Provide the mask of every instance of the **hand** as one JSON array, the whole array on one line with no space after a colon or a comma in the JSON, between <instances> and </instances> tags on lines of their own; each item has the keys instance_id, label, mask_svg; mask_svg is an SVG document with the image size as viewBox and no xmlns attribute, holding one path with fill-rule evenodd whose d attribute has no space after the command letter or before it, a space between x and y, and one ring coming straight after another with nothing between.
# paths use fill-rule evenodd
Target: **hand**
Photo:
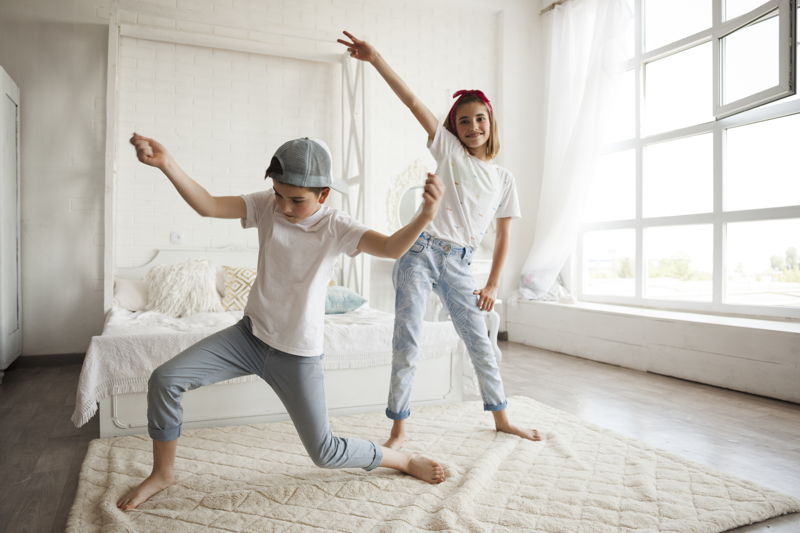
<instances>
[{"instance_id":1,"label":"hand","mask_svg":"<svg viewBox=\"0 0 800 533\"><path fill-rule=\"evenodd\" d=\"M483 311L491 311L493 308L496 300L497 288L492 286L488 286L479 290L473 291L473 294L478 295L477 306Z\"/></svg>"},{"instance_id":2,"label":"hand","mask_svg":"<svg viewBox=\"0 0 800 533\"><path fill-rule=\"evenodd\" d=\"M351 40L349 42L343 39L337 39L338 42L346 46L351 57L364 61L371 62L378 57L378 52L374 47L365 41L359 40L347 31L342 32Z\"/></svg>"},{"instance_id":3,"label":"hand","mask_svg":"<svg viewBox=\"0 0 800 533\"><path fill-rule=\"evenodd\" d=\"M129 142L135 147L138 160L143 163L163 170L167 164L171 160L171 156L164 146L153 139L147 138L134 132Z\"/></svg>"},{"instance_id":4,"label":"hand","mask_svg":"<svg viewBox=\"0 0 800 533\"><path fill-rule=\"evenodd\" d=\"M423 203L421 211L421 215L432 220L438 210L444 189L443 185L439 178L434 173L428 173L422 197L423 199Z\"/></svg>"}]
</instances>

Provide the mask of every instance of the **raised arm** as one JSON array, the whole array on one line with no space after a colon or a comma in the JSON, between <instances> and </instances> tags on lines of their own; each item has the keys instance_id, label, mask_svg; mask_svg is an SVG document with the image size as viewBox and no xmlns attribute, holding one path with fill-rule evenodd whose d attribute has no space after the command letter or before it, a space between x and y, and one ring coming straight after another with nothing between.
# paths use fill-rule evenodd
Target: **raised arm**
<instances>
[{"instance_id":1,"label":"raised arm","mask_svg":"<svg viewBox=\"0 0 800 533\"><path fill-rule=\"evenodd\" d=\"M412 91L383 58L374 46L365 41L358 39L345 30L343 33L351 40L338 39L337 41L347 47L351 57L371 63L398 97L409 109L428 134L429 140L433 139L437 126L437 120L435 116L422 101L418 99Z\"/></svg>"},{"instance_id":2,"label":"raised arm","mask_svg":"<svg viewBox=\"0 0 800 533\"><path fill-rule=\"evenodd\" d=\"M244 218L246 214L246 206L243 199L238 196L229 196L217 197L212 195L183 171L165 147L156 141L134 133L130 140L136 150L136 155L140 162L160 169L168 178L185 201L201 216L220 218Z\"/></svg>"},{"instance_id":3,"label":"raised arm","mask_svg":"<svg viewBox=\"0 0 800 533\"><path fill-rule=\"evenodd\" d=\"M444 187L438 177L433 174L429 173L426 182L423 194L423 204L419 214L407 224L389 236L384 235L374 230L368 230L362 237L358 246L359 250L369 254L381 257L399 258L412 246L426 226L434 217L438 210Z\"/></svg>"}]
</instances>

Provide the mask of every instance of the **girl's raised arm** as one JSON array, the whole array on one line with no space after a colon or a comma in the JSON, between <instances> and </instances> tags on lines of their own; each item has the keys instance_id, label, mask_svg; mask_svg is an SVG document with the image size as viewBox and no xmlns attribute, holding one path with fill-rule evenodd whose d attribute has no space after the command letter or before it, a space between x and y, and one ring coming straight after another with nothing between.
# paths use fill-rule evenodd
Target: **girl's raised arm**
<instances>
[{"instance_id":1,"label":"girl's raised arm","mask_svg":"<svg viewBox=\"0 0 800 533\"><path fill-rule=\"evenodd\" d=\"M353 58L371 63L398 97L409 109L428 134L429 140L433 140L437 127L437 120L435 116L422 101L421 102L400 77L389 65L372 45L365 41L358 39L345 30L343 33L351 40L338 39L337 41L347 47L350 54Z\"/></svg>"}]
</instances>

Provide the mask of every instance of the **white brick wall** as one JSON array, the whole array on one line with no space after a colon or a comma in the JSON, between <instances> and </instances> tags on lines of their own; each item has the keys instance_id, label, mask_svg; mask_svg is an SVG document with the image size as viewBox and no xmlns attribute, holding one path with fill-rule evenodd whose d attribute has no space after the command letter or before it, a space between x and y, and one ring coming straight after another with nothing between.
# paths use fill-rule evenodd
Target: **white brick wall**
<instances>
[{"instance_id":1,"label":"white brick wall","mask_svg":"<svg viewBox=\"0 0 800 533\"><path fill-rule=\"evenodd\" d=\"M125 144L132 130L159 139L173 152L186 171L214 194L239 194L263 188L263 172L273 150L284 140L305 135L326 138L338 157L339 134L340 83L335 65L122 37L120 41L119 68L119 145L117 190L116 265L129 266L146 262L157 248L169 246L170 231L183 233L182 246L197 247L235 245L256 246L255 232L241 232L237 221L211 221L198 218L157 171L137 163ZM120 1L119 21L175 31L243 39L295 50L340 51L334 43L343 28L372 41L437 116L444 116L451 102L450 95L459 88L482 88L492 99L497 86L495 14L489 3L407 2L376 0L278 0ZM372 190L384 196L392 180L418 157L434 164L427 154L424 132L377 74L369 68L369 146L372 164ZM383 196L369 199L375 210L367 222L379 231L389 231Z\"/></svg>"}]
</instances>

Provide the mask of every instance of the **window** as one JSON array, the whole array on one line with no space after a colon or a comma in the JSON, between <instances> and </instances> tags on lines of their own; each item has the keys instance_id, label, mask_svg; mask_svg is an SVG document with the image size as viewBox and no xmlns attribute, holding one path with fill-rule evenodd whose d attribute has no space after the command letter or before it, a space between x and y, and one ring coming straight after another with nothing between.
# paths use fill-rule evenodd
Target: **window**
<instances>
[{"instance_id":1,"label":"window","mask_svg":"<svg viewBox=\"0 0 800 533\"><path fill-rule=\"evenodd\" d=\"M617 103L619 121L611 126L614 139L598 162L577 253L578 295L581 300L705 312L800 318L800 98L795 94L798 5L796 0L634 0L636 41Z\"/></svg>"}]
</instances>

